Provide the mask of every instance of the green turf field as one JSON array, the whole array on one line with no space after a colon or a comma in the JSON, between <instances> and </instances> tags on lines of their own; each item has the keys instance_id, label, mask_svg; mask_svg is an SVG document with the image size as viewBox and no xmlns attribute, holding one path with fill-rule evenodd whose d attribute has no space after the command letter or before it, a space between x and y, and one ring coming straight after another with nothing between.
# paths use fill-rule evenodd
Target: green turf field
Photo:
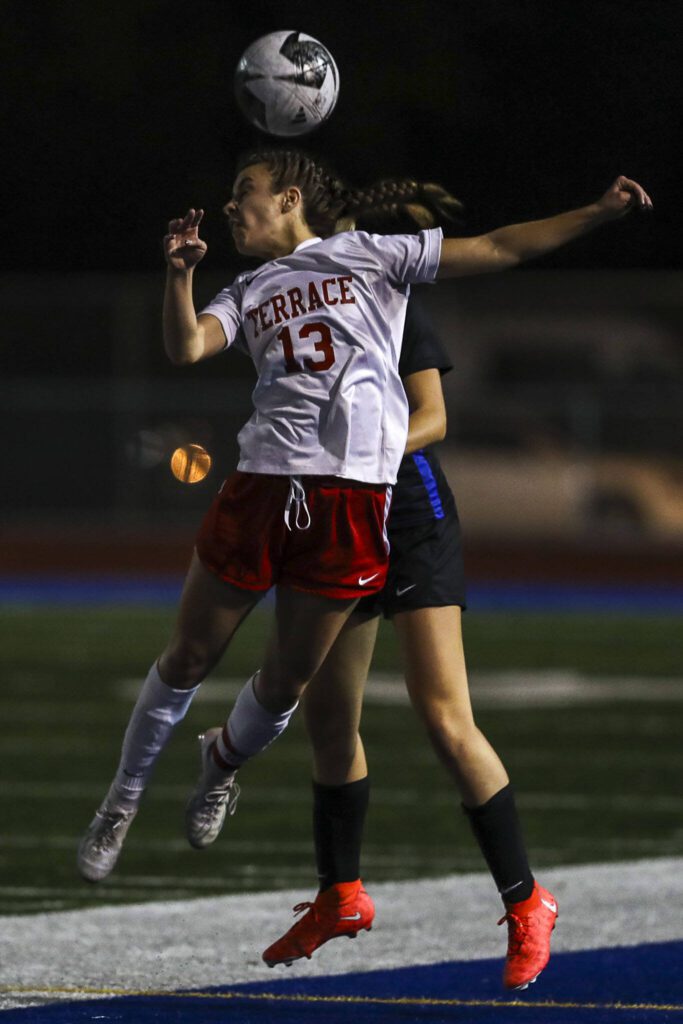
<instances>
[{"instance_id":1,"label":"green turf field","mask_svg":"<svg viewBox=\"0 0 683 1024\"><path fill-rule=\"evenodd\" d=\"M268 615L257 611L245 625L213 681L208 682L163 758L114 876L96 888L81 882L75 870L75 847L113 773L134 687L165 642L173 611L155 609L37 610L30 608L0 611L0 658L2 663L1 776L0 914L294 886L315 886L309 827L310 811L309 757L300 721L296 721L277 745L241 772L243 793L236 816L213 849L193 852L183 839L183 806L198 769L195 734L224 719L227 705L222 678L247 676L257 666ZM646 687L639 700L598 699L559 706L483 706L476 717L504 760L515 782L534 866L683 854L680 721L683 680L656 700L649 700ZM404 704L367 702L363 733L370 761L373 792L364 856L366 881L438 875L483 867L450 783L433 756L412 712ZM677 678L683 661L683 631L676 617L588 615L468 614L464 623L469 665L473 675L505 670L577 670L589 677ZM390 625L382 630L374 665L376 672L400 672Z\"/></svg>"}]
</instances>

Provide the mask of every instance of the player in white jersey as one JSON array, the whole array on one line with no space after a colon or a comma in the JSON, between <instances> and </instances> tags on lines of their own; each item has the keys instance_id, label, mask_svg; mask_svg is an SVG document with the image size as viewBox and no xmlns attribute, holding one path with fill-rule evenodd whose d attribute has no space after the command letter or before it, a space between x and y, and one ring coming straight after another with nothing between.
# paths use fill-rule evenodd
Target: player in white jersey
<instances>
[{"instance_id":1,"label":"player in white jersey","mask_svg":"<svg viewBox=\"0 0 683 1024\"><path fill-rule=\"evenodd\" d=\"M284 730L308 682L316 674L361 595L381 590L387 571L386 519L388 488L395 478L407 435L407 406L395 385L403 319L410 282L503 269L556 248L634 207L649 208L650 199L638 184L620 177L601 199L587 207L543 220L510 226L475 238L441 240L441 231L383 239L349 233L332 239L340 219L382 201L387 190L350 193L312 159L296 150L250 154L241 163L226 210L238 251L264 260L262 267L241 277L198 317L192 299L192 275L207 249L198 236L201 209L171 222L165 241L167 273L163 318L165 351L173 362L183 366L216 355L234 342L248 348L259 372L254 414L240 435L241 468L226 481L205 519L187 576L173 636L147 676L126 730L120 763L111 786L79 845L78 866L84 878L97 882L112 871L156 761L203 680L223 654L240 623L272 584L276 585L276 626L259 671L245 684L223 728L202 741L202 775L185 812L188 838L198 848L212 842L237 799L236 771ZM415 199L425 191L416 183Z\"/></svg>"},{"instance_id":2,"label":"player in white jersey","mask_svg":"<svg viewBox=\"0 0 683 1024\"><path fill-rule=\"evenodd\" d=\"M257 271L242 274L201 312L218 319L229 346L239 334L257 369L258 380L253 393L254 413L239 435L240 471L257 473L327 475L375 483L394 483L405 445L409 406L397 371L409 283L434 280L438 264L441 240L439 231L433 230L416 235L374 236L361 232L345 232L327 239L305 238L288 257L271 261Z\"/></svg>"}]
</instances>

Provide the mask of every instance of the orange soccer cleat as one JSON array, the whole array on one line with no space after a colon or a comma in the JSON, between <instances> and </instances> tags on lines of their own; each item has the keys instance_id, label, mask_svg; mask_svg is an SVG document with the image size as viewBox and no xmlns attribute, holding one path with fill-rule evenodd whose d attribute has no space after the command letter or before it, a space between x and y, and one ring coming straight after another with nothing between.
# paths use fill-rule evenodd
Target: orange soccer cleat
<instances>
[{"instance_id":1,"label":"orange soccer cleat","mask_svg":"<svg viewBox=\"0 0 683 1024\"><path fill-rule=\"evenodd\" d=\"M498 923L508 922L508 948L503 977L504 986L509 989L524 989L534 982L548 963L550 954L550 939L558 914L557 902L551 893L535 883L531 896L522 902L506 904L506 913Z\"/></svg>"},{"instance_id":2,"label":"orange soccer cleat","mask_svg":"<svg viewBox=\"0 0 683 1024\"><path fill-rule=\"evenodd\" d=\"M294 913L307 912L279 939L264 951L262 958L270 967L282 963L288 966L296 960L305 957L310 959L313 952L330 939L346 935L352 939L361 930L371 930L374 914L374 904L359 879L353 882L338 883L319 893L314 902L305 902L294 906Z\"/></svg>"}]
</instances>

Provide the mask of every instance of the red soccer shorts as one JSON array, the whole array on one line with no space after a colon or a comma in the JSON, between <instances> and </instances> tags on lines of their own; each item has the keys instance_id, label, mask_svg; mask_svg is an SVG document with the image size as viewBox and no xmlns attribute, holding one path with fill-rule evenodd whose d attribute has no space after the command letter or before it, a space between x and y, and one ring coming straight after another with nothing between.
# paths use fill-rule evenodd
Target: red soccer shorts
<instances>
[{"instance_id":1,"label":"red soccer shorts","mask_svg":"<svg viewBox=\"0 0 683 1024\"><path fill-rule=\"evenodd\" d=\"M277 584L338 599L354 599L381 590L386 579L389 545L385 534L391 489L385 485L368 484L332 477L310 476L300 477L305 493L305 505L291 505L288 529L285 518L291 484L288 476L246 473L237 471L226 480L204 518L196 542L198 556L204 565L226 582L242 589L263 591Z\"/></svg>"}]
</instances>

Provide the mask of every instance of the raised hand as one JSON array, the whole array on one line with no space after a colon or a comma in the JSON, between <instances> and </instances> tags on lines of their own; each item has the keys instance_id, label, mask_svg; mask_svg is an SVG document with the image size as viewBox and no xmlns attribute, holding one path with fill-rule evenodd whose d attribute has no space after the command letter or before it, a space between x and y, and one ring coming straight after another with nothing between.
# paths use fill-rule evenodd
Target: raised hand
<instances>
[{"instance_id":1,"label":"raised hand","mask_svg":"<svg viewBox=\"0 0 683 1024\"><path fill-rule=\"evenodd\" d=\"M190 208L184 218L173 219L169 222L168 231L163 240L164 253L167 263L176 270L188 270L195 266L204 256L207 250L207 244L198 237L198 228L204 213L202 209L197 210Z\"/></svg>"},{"instance_id":2,"label":"raised hand","mask_svg":"<svg viewBox=\"0 0 683 1024\"><path fill-rule=\"evenodd\" d=\"M610 219L616 219L633 210L644 212L650 211L653 207L652 200L642 187L637 182L620 175L599 200L597 204Z\"/></svg>"}]
</instances>

